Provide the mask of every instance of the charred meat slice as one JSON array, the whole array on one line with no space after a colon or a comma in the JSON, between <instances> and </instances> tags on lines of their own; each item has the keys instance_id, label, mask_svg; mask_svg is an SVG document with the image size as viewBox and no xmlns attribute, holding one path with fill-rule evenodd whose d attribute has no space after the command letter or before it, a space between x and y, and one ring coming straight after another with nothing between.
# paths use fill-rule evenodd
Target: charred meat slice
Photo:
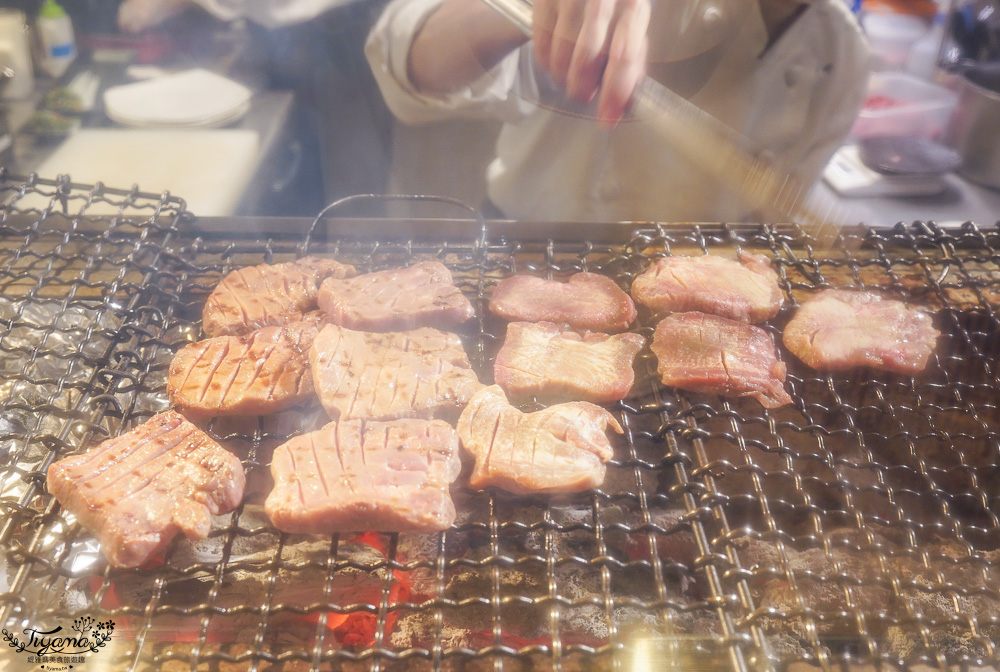
<instances>
[{"instance_id":1,"label":"charred meat slice","mask_svg":"<svg viewBox=\"0 0 1000 672\"><path fill-rule=\"evenodd\" d=\"M265 510L276 527L284 532L325 534L367 531L394 532L427 532L445 530L454 522L456 512L448 489L461 470L457 437L453 428L441 420L404 419L387 422L352 420L329 423L319 430L296 437L275 449L271 470L276 485L265 501Z\"/></svg>"},{"instance_id":2,"label":"charred meat slice","mask_svg":"<svg viewBox=\"0 0 1000 672\"><path fill-rule=\"evenodd\" d=\"M803 303L783 331L783 342L790 351L810 367L820 370L840 370L864 366L900 373L913 374L923 371L941 333L933 327L931 317L925 313L874 293L845 290L824 290Z\"/></svg>"},{"instance_id":3,"label":"charred meat slice","mask_svg":"<svg viewBox=\"0 0 1000 672\"><path fill-rule=\"evenodd\" d=\"M315 388L324 407L333 420L360 419L386 420L407 417L428 418L458 413L481 387L457 335L427 327L403 332L376 333L355 331L334 325L327 325L319 332L310 351L310 364Z\"/></svg>"},{"instance_id":4,"label":"charred meat slice","mask_svg":"<svg viewBox=\"0 0 1000 672\"><path fill-rule=\"evenodd\" d=\"M308 357L309 350L320 326L314 321L293 323L285 326L266 327L243 336L219 336L185 346L174 357L170 366L167 389L170 402L190 417L209 417L215 415L261 415L276 412L297 404L311 397L314 392Z\"/></svg>"},{"instance_id":5,"label":"charred meat slice","mask_svg":"<svg viewBox=\"0 0 1000 672\"><path fill-rule=\"evenodd\" d=\"M655 329L651 347L658 360L658 371L665 385L687 390L736 397L754 397L768 409L791 403L792 399L784 389L786 367L777 357L774 343L768 333L759 327L717 316L696 312L672 314L659 322Z\"/></svg>"},{"instance_id":6,"label":"charred meat slice","mask_svg":"<svg viewBox=\"0 0 1000 672\"><path fill-rule=\"evenodd\" d=\"M202 313L203 329L207 337L244 334L266 326L279 325L303 319L303 315L318 308L317 297L320 284L326 278L341 278L354 276L357 271L351 266L328 259L305 257L296 261L270 265L266 264L241 268L231 272L217 285L207 300Z\"/></svg>"},{"instance_id":7,"label":"charred meat slice","mask_svg":"<svg viewBox=\"0 0 1000 672\"><path fill-rule=\"evenodd\" d=\"M345 279L329 278L321 284L318 300L320 308L327 315L330 322L355 330L384 332L413 329L422 326L449 327L464 323L474 315L474 307L454 284L451 271L439 261L429 261L415 264L407 268L375 272Z\"/></svg>"},{"instance_id":8,"label":"charred meat slice","mask_svg":"<svg viewBox=\"0 0 1000 672\"><path fill-rule=\"evenodd\" d=\"M463 446L476 460L469 482L474 489L493 485L517 494L577 492L601 486L606 472L605 463L613 457L613 449L606 433L608 425L620 434L623 430L613 415L606 410L588 402L572 402L555 405L533 413L525 413L510 405L502 389L495 385L484 388L473 397L459 419L457 429Z\"/></svg>"},{"instance_id":9,"label":"charred meat slice","mask_svg":"<svg viewBox=\"0 0 1000 672\"><path fill-rule=\"evenodd\" d=\"M495 360L495 381L512 397L552 397L601 403L610 403L625 398L634 383L633 360L646 342L642 336L631 333L612 335L589 332L581 335L574 331L567 331L555 324L547 322L533 323L515 322L508 325L505 341Z\"/></svg>"},{"instance_id":10,"label":"charred meat slice","mask_svg":"<svg viewBox=\"0 0 1000 672\"><path fill-rule=\"evenodd\" d=\"M659 259L648 269L634 280L631 289L632 298L658 313L697 311L717 315L742 322L757 323L775 317L783 305L783 295L778 283L778 277L766 256L743 252L738 261L711 255L696 257L666 257Z\"/></svg>"},{"instance_id":11,"label":"charred meat slice","mask_svg":"<svg viewBox=\"0 0 1000 672\"><path fill-rule=\"evenodd\" d=\"M96 535L109 562L116 567L135 567L141 565L180 532L193 539L206 538L211 528L211 516L229 512L241 503L245 486L245 474L239 460L178 413L171 410L159 414L127 433L105 441L86 453L67 458L50 465L47 474L48 491L91 532Z\"/></svg>"},{"instance_id":12,"label":"charred meat slice","mask_svg":"<svg viewBox=\"0 0 1000 672\"><path fill-rule=\"evenodd\" d=\"M566 325L575 329L603 332L625 331L636 317L636 309L632 300L612 279L599 274L583 272L572 275L566 282L525 275L516 275L499 282L493 291L489 304L489 310L498 316L511 321L538 322L551 322Z\"/></svg>"}]
</instances>

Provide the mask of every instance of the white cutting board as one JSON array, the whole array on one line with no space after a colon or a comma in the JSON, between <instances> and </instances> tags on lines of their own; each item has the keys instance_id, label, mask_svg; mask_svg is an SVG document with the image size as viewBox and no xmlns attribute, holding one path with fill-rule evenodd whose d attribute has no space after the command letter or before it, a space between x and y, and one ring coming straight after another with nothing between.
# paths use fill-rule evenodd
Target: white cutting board
<instances>
[{"instance_id":1,"label":"white cutting board","mask_svg":"<svg viewBox=\"0 0 1000 672\"><path fill-rule=\"evenodd\" d=\"M82 129L70 136L36 171L40 178L52 179L67 174L73 182L87 184L102 182L106 187L129 190L136 184L141 191L158 195L164 191L185 200L187 210L197 216L219 216L232 214L252 175L258 161L259 141L257 132L249 129L186 129L182 130ZM114 214L119 211L110 205L96 202L86 209L89 214ZM39 207L25 201L19 202L19 207Z\"/></svg>"}]
</instances>

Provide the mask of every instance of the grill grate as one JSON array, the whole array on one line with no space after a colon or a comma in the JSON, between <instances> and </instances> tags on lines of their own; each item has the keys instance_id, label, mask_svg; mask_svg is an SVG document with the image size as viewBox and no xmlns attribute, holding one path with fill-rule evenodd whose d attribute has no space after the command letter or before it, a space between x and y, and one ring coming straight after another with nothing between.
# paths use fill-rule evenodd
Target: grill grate
<instances>
[{"instance_id":1,"label":"grill grate","mask_svg":"<svg viewBox=\"0 0 1000 672\"><path fill-rule=\"evenodd\" d=\"M1000 504L998 500L1000 231L969 224L949 232L924 223L851 233L832 251L817 254L792 230L769 226L607 227L587 242L540 238L493 223L483 229L429 222L421 236L394 237L391 226L351 237L356 226L333 219L305 237L286 221L267 230L201 228L172 197L1 175L0 188L8 202L0 226L0 362L4 379L0 409L0 618L7 637L70 627L81 617L114 624L113 637L84 660L113 670L450 670L841 669L845 666L950 668L995 663L1000 655ZM164 383L172 353L199 336L201 304L221 277L242 265L291 260L306 253L331 256L369 272L436 257L448 265L480 316L460 332L482 381L489 382L504 326L484 310L492 285L515 271L562 277L582 269L608 274L625 286L658 254L732 253L737 245L772 257L791 305L766 327L777 339L795 304L819 287L877 288L933 310L942 339L925 373L915 378L869 372L819 375L784 353L794 405L768 411L754 401L678 392L657 383L655 359L647 349L638 357L635 393L613 409L625 429L603 487L593 492L561 497L522 497L455 487L458 522L442 534L309 537L277 533L263 514L270 451L277 443L321 420L307 407L245 424L216 418L209 431L240 455L249 475L246 501L232 514L216 517L208 540L179 540L147 568L127 571L106 568L92 539L44 491L44 471L51 462L143 421L166 406ZM650 338L654 324L642 313L636 331ZM5 646L5 655L24 663L30 653ZM95 202L118 214L92 215Z\"/></svg>"}]
</instances>

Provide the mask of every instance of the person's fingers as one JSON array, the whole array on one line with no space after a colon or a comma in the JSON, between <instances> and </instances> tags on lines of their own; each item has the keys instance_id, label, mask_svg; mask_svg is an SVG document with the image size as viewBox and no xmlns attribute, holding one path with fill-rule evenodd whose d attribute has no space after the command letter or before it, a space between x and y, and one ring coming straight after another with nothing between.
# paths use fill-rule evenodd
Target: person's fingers
<instances>
[{"instance_id":1,"label":"person's fingers","mask_svg":"<svg viewBox=\"0 0 1000 672\"><path fill-rule=\"evenodd\" d=\"M607 55L611 38L610 28L615 15L615 0L590 0L585 7L575 47L568 65L566 81L567 94L572 98L585 102L592 100L597 91L601 77L607 62Z\"/></svg>"},{"instance_id":2,"label":"person's fingers","mask_svg":"<svg viewBox=\"0 0 1000 672\"><path fill-rule=\"evenodd\" d=\"M576 49L585 10L591 0L560 0L557 20L554 26L552 37L551 51L549 61L546 65L554 80L561 86L565 86L571 60Z\"/></svg>"},{"instance_id":3,"label":"person's fingers","mask_svg":"<svg viewBox=\"0 0 1000 672\"><path fill-rule=\"evenodd\" d=\"M183 10L188 4L187 0L126 0L119 6L116 19L119 27L123 32L138 33L156 26Z\"/></svg>"},{"instance_id":4,"label":"person's fingers","mask_svg":"<svg viewBox=\"0 0 1000 672\"><path fill-rule=\"evenodd\" d=\"M558 13L558 6L559 0L534 0L532 15L532 40L535 58L540 65L547 69L551 59L552 40Z\"/></svg>"},{"instance_id":5,"label":"person's fingers","mask_svg":"<svg viewBox=\"0 0 1000 672\"><path fill-rule=\"evenodd\" d=\"M598 95L598 114L602 122L613 125L621 118L637 85L645 74L650 7L649 0L535 0L533 11L533 38L536 61L550 73L556 83L565 87L570 97L587 103Z\"/></svg>"},{"instance_id":6,"label":"person's fingers","mask_svg":"<svg viewBox=\"0 0 1000 672\"><path fill-rule=\"evenodd\" d=\"M600 85L597 112L599 120L603 123L613 125L621 119L635 90L645 75L648 46L647 35L650 11L650 6L647 0L626 0L616 23L609 47L608 60Z\"/></svg>"},{"instance_id":7,"label":"person's fingers","mask_svg":"<svg viewBox=\"0 0 1000 672\"><path fill-rule=\"evenodd\" d=\"M126 0L118 7L117 18L118 27L124 32L129 33L135 33L140 32L145 28L148 21L149 8L147 7L148 3L143 0Z\"/></svg>"}]
</instances>

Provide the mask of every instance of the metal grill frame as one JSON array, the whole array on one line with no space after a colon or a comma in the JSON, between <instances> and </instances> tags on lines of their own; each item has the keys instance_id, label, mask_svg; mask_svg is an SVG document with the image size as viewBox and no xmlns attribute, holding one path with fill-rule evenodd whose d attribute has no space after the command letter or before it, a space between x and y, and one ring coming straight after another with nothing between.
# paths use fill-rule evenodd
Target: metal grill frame
<instances>
[{"instance_id":1,"label":"metal grill frame","mask_svg":"<svg viewBox=\"0 0 1000 672\"><path fill-rule=\"evenodd\" d=\"M970 613L973 600L1000 607L1000 500L988 480L999 472L1000 230L968 223L951 231L923 222L845 232L835 249L819 252L794 227L720 224L553 225L454 218L193 219L173 196L2 175L0 189L8 202L0 222L0 284L11 304L0 318L0 355L9 381L0 408L0 503L2 507L0 621L8 632L90 616L116 622L120 634L108 648L87 654L115 669L380 670L411 669L785 669L794 662L826 670L857 664L879 668L967 668L1000 660L1000 613ZM214 522L211 538L222 550L217 562L185 562L184 540L172 544L162 564L128 572L85 562L88 537L44 491L44 470L55 460L136 425L167 406L163 386L171 353L199 337L200 306L218 279L237 267L315 254L334 257L369 272L432 257L446 262L477 309L477 319L461 333L481 381L492 381L492 358L502 339L502 325L485 310L490 290L498 279L519 271L558 277L585 270L609 274L624 287L659 254L733 253L736 247L770 255L791 303L767 328L780 344L780 328L798 303L814 289L845 285L883 290L933 309L944 338L925 378L866 373L824 376L788 360L793 407L768 412L753 401L684 393L660 385L648 347L637 359L636 393L611 409L624 427L605 487L574 497L517 497L455 485L460 518L452 530L422 540L423 556L406 535L334 536L318 545L326 551L306 560L290 553L302 539L274 531L248 504ZM269 447L288 434L262 420L251 429L210 424L218 439L238 444L247 473L266 471ZM319 599L282 603L286 583L323 577ZM344 576L358 577L376 599L348 602L333 593ZM257 575L264 590L262 603L241 602L233 583ZM909 655L901 656L885 636L891 629L916 632ZM967 654L939 648L944 631L967 634ZM234 549L255 540L268 543L264 560L249 560ZM426 629L406 646L393 639L409 618ZM603 638L569 627L583 613L606 629ZM823 583L836 586L835 610L816 602L812 593ZM893 607L881 612L867 608L865 594L883 591ZM61 325L59 316L78 309L94 317L88 324ZM56 319L46 324L27 315L37 304L54 307ZM957 466L939 464L923 455L927 445L946 451ZM950 600L951 612L927 614L924 597ZM142 584L149 595L145 602L120 598L124 587ZM43 358L58 359L59 376L35 373ZM787 604L767 598L776 581L786 586ZM649 338L653 316L642 314L634 330ZM84 597L71 606L59 599L68 586ZM118 215L91 215L96 203L118 207ZM281 639L285 629L312 634L292 644ZM809 553L826 558L818 570L799 562ZM226 629L249 625L250 636L226 638ZM186 602L179 593L193 586L205 599ZM476 632L454 638L450 630L472 622ZM974 450L986 451L985 464L967 464ZM898 569L923 566L933 581ZM902 445L895 462L883 453L890 443ZM871 562L872 572L858 573L855 557ZM966 572L957 583L941 568ZM360 543L380 554L357 554ZM44 205L25 207L29 195Z\"/></svg>"}]
</instances>

